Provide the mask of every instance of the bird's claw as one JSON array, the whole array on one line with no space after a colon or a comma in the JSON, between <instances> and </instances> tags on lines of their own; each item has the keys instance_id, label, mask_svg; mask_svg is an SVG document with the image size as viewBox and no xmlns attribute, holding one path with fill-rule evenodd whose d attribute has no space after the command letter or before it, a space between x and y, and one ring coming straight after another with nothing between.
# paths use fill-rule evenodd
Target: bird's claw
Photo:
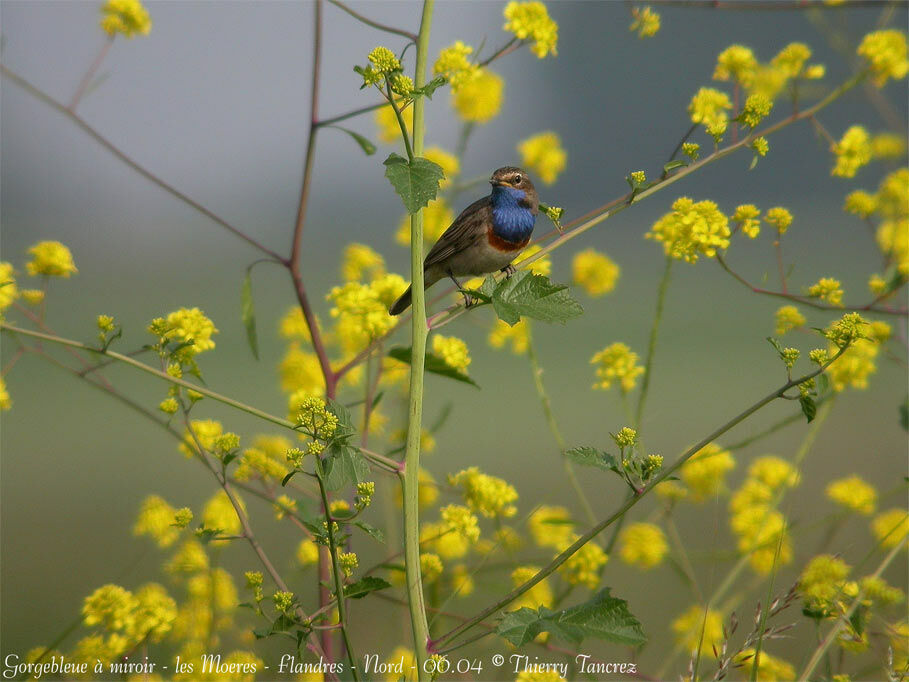
<instances>
[{"instance_id":1,"label":"bird's claw","mask_svg":"<svg viewBox=\"0 0 909 682\"><path fill-rule=\"evenodd\" d=\"M464 305L465 309L469 308L477 303L477 299L473 296L465 291L462 290L462 294L464 297Z\"/></svg>"},{"instance_id":2,"label":"bird's claw","mask_svg":"<svg viewBox=\"0 0 909 682\"><path fill-rule=\"evenodd\" d=\"M516 269L513 264L509 264L500 270L505 274L506 278L509 278L516 273Z\"/></svg>"}]
</instances>

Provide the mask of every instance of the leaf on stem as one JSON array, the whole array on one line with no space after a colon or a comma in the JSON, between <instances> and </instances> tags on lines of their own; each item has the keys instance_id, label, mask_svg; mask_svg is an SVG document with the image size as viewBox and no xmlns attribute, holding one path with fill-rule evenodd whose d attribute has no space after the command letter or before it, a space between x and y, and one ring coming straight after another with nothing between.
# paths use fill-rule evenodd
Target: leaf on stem
<instances>
[{"instance_id":1,"label":"leaf on stem","mask_svg":"<svg viewBox=\"0 0 909 682\"><path fill-rule=\"evenodd\" d=\"M248 343L255 359L259 359L257 335L254 305L251 284L251 275L252 265L246 269L246 272L241 289L241 316L246 331Z\"/></svg>"},{"instance_id":2,"label":"leaf on stem","mask_svg":"<svg viewBox=\"0 0 909 682\"><path fill-rule=\"evenodd\" d=\"M425 358L425 371L469 384L477 388L481 387L470 377L447 364L440 356L427 352ZM411 363L411 359L412 351L411 347L399 347L390 348L388 355L397 360L409 364Z\"/></svg>"},{"instance_id":3,"label":"leaf on stem","mask_svg":"<svg viewBox=\"0 0 909 682\"><path fill-rule=\"evenodd\" d=\"M322 464L325 468L324 483L328 490L337 491L348 485L353 485L370 480L370 470L368 462L358 449L348 445L332 444L328 455Z\"/></svg>"},{"instance_id":4,"label":"leaf on stem","mask_svg":"<svg viewBox=\"0 0 909 682\"><path fill-rule=\"evenodd\" d=\"M344 597L352 599L360 599L372 592L389 588L391 587L390 583L380 578L372 576L366 576L360 580L344 587Z\"/></svg>"},{"instance_id":5,"label":"leaf on stem","mask_svg":"<svg viewBox=\"0 0 909 682\"><path fill-rule=\"evenodd\" d=\"M393 152L384 162L386 169L385 174L400 197L408 213L415 214L437 196L440 183L444 176L444 171L439 165L425 158L417 157L410 161Z\"/></svg>"},{"instance_id":6,"label":"leaf on stem","mask_svg":"<svg viewBox=\"0 0 909 682\"><path fill-rule=\"evenodd\" d=\"M371 141L362 135L349 129L338 126L330 126L346 133L358 144L365 154L370 156L376 153L377 148Z\"/></svg>"},{"instance_id":7,"label":"leaf on stem","mask_svg":"<svg viewBox=\"0 0 909 682\"><path fill-rule=\"evenodd\" d=\"M584 466L591 466L620 473L619 467L614 457L610 454L589 446L580 446L565 451L565 456L575 463Z\"/></svg>"},{"instance_id":8,"label":"leaf on stem","mask_svg":"<svg viewBox=\"0 0 909 682\"><path fill-rule=\"evenodd\" d=\"M580 303L570 295L567 285L556 285L545 276L536 274L528 270L523 270L504 280L497 285L491 296L492 304L499 318L512 326L518 322L522 316L548 322L564 323L568 320L583 314L583 309Z\"/></svg>"}]
</instances>

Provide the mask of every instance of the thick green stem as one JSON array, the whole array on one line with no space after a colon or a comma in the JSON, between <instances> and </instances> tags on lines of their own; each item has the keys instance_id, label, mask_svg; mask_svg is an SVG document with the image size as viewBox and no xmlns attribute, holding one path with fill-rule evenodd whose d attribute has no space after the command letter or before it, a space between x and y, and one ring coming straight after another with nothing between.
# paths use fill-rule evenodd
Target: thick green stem
<instances>
[{"instance_id":1,"label":"thick green stem","mask_svg":"<svg viewBox=\"0 0 909 682\"><path fill-rule=\"evenodd\" d=\"M663 274L659 286L655 313L650 334L643 378L635 414L634 429L640 428L652 373L652 368L658 334L665 302L665 298L669 283L672 263L672 257L667 255Z\"/></svg>"},{"instance_id":2,"label":"thick green stem","mask_svg":"<svg viewBox=\"0 0 909 682\"><path fill-rule=\"evenodd\" d=\"M567 476L581 503L590 525L596 524L596 515L579 482L571 462L565 455L567 444L556 422L551 406L551 402L542 379L542 369L539 365L530 330L530 322L526 323L528 338L528 357L530 362L534 384L544 412L550 430L557 444Z\"/></svg>"},{"instance_id":3,"label":"thick green stem","mask_svg":"<svg viewBox=\"0 0 909 682\"><path fill-rule=\"evenodd\" d=\"M407 591L418 677L422 681L429 678L424 670L429 640L429 631L424 600L420 567L419 512L418 495L424 380L424 371L427 331L423 279L423 215L421 210L411 216L412 341L412 350L404 486L404 542ZM425 0L418 39L414 80L417 88L424 86L434 0ZM413 106L413 153L418 157L423 151L425 132L424 115L425 97L416 97Z\"/></svg>"}]
</instances>

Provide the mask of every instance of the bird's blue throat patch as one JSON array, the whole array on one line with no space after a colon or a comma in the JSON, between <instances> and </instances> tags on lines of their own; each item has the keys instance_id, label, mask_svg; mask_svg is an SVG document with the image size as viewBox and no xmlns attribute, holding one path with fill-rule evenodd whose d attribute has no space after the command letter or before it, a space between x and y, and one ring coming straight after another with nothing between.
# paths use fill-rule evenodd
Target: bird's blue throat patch
<instances>
[{"instance_id":1,"label":"bird's blue throat patch","mask_svg":"<svg viewBox=\"0 0 909 682\"><path fill-rule=\"evenodd\" d=\"M525 197L524 191L504 186L493 186L492 195L493 233L497 236L510 242L522 242L529 238L534 228L536 217L529 208L520 203Z\"/></svg>"}]
</instances>

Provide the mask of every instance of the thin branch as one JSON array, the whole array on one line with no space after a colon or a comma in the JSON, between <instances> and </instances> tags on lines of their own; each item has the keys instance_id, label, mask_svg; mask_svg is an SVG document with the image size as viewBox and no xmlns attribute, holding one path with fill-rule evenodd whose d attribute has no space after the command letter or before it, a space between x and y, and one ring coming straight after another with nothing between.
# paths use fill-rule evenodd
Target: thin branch
<instances>
[{"instance_id":1,"label":"thin branch","mask_svg":"<svg viewBox=\"0 0 909 682\"><path fill-rule=\"evenodd\" d=\"M69 110L74 112L90 84L93 77L103 61L114 42L115 35L109 35L105 42L80 82L69 104Z\"/></svg>"},{"instance_id":2,"label":"thin branch","mask_svg":"<svg viewBox=\"0 0 909 682\"><path fill-rule=\"evenodd\" d=\"M390 26L371 20L355 11L343 3L338 0L327 0L332 4L363 23L375 29L404 37L415 43L417 40L417 35L408 31Z\"/></svg>"},{"instance_id":3,"label":"thin branch","mask_svg":"<svg viewBox=\"0 0 909 682\"><path fill-rule=\"evenodd\" d=\"M97 142L138 173L182 202L186 204L264 253L284 263L285 259L188 196L153 173L140 164L92 127L80 116L52 97L0 63L0 73L5 76L35 97L67 117Z\"/></svg>"}]
</instances>

